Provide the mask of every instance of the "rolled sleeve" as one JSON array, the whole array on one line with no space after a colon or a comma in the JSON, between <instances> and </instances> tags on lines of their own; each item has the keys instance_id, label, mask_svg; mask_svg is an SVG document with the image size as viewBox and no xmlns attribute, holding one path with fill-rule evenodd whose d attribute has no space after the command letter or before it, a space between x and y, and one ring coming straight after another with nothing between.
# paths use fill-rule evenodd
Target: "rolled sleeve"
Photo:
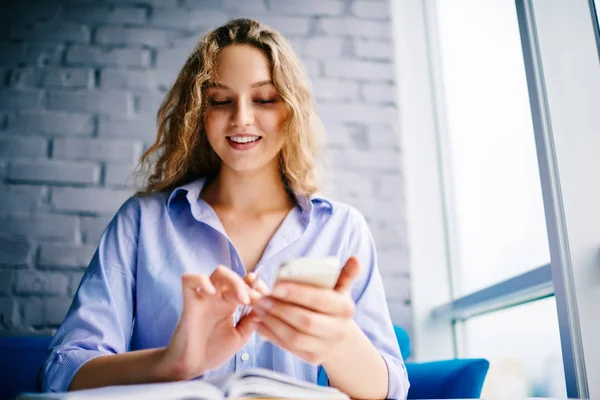
<instances>
[{"instance_id":1,"label":"rolled sleeve","mask_svg":"<svg viewBox=\"0 0 600 400\"><path fill-rule=\"evenodd\" d=\"M406 368L403 361L400 359L384 352L380 353L386 364L388 372L388 392L387 399L406 399L408 394L409 384Z\"/></svg>"},{"instance_id":2,"label":"rolled sleeve","mask_svg":"<svg viewBox=\"0 0 600 400\"><path fill-rule=\"evenodd\" d=\"M352 288L352 296L356 304L356 312L354 318L356 322L379 352L386 363L388 374L388 399L407 399L409 384L406 370L390 316L381 275L378 268L375 244L370 230L363 216L356 209L351 209L351 233L348 246L349 252L348 256L357 256L361 266L361 271Z\"/></svg>"},{"instance_id":3,"label":"rolled sleeve","mask_svg":"<svg viewBox=\"0 0 600 400\"><path fill-rule=\"evenodd\" d=\"M119 210L102 234L98 247L84 275L65 318L55 335L48 350L48 354L40 371L40 385L43 392L64 392L68 390L75 375L81 366L95 357L128 351L135 314L135 275L137 239L139 219L139 208L134 198L130 198Z\"/></svg>"}]
</instances>

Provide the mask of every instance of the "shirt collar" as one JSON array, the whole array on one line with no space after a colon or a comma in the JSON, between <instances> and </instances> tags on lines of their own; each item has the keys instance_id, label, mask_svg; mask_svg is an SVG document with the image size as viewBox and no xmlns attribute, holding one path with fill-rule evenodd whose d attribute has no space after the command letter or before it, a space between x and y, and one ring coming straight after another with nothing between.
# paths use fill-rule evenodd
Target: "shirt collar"
<instances>
[{"instance_id":1,"label":"shirt collar","mask_svg":"<svg viewBox=\"0 0 600 400\"><path fill-rule=\"evenodd\" d=\"M201 177L174 189L169 196L167 202L167 209L171 209L175 201L182 198L184 195L190 205L197 203L200 194L206 181L206 177ZM295 194L296 200L302 210L302 214L308 216L310 215L313 207L323 207L327 208L331 211L333 211L333 204L329 199L319 193L316 193L310 196Z\"/></svg>"}]
</instances>

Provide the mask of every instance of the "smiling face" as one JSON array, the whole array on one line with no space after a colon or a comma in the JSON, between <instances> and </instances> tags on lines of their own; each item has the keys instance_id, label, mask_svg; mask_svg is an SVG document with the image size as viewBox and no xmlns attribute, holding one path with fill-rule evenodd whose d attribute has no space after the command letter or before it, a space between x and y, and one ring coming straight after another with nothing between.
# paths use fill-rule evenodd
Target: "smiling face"
<instances>
[{"instance_id":1,"label":"smiling face","mask_svg":"<svg viewBox=\"0 0 600 400\"><path fill-rule=\"evenodd\" d=\"M211 83L208 93L209 98L206 110L204 126L209 143L222 162L221 168L228 168L237 172L255 172L265 168L278 168L278 156L283 145L284 137L282 130L287 114L287 109L272 81L271 69L267 58L261 50L249 45L230 45L222 50L216 60L215 73L215 81Z\"/></svg>"}]
</instances>

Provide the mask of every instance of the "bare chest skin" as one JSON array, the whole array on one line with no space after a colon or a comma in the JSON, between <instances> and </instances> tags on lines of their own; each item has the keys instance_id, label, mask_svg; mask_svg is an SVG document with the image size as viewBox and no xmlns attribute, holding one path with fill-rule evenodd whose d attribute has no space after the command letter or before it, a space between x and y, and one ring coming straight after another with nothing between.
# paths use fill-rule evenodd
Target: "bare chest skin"
<instances>
[{"instance_id":1,"label":"bare chest skin","mask_svg":"<svg viewBox=\"0 0 600 400\"><path fill-rule=\"evenodd\" d=\"M249 216L242 216L238 214L217 209L215 210L226 232L236 249L242 261L247 272L252 272L260 260L269 242L289 212L290 211L285 209L261 215Z\"/></svg>"}]
</instances>

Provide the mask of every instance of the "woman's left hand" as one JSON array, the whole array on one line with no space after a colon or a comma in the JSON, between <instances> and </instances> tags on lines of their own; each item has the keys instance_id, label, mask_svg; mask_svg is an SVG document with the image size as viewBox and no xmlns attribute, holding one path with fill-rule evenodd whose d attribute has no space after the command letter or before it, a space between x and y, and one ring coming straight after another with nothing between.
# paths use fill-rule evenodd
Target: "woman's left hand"
<instances>
[{"instance_id":1,"label":"woman's left hand","mask_svg":"<svg viewBox=\"0 0 600 400\"><path fill-rule=\"evenodd\" d=\"M273 343L291 352L309 363L318 364L324 364L335 352L338 347L352 330L351 325L355 323L352 319L355 309L355 305L350 295L351 284L358 275L360 268L358 261L355 257L350 257L342 269L336 285L334 289L325 289L314 286L290 282L281 282L276 285L270 296L266 296L253 303L253 313L257 314L261 319L257 329L259 334Z\"/></svg>"}]
</instances>

